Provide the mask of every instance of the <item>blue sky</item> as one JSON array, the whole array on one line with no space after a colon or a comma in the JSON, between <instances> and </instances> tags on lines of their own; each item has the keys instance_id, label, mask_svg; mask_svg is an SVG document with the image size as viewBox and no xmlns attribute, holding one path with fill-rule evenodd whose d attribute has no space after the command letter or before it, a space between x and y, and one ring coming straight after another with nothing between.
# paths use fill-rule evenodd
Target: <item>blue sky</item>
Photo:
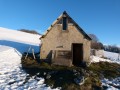
<instances>
[{"instance_id":1,"label":"blue sky","mask_svg":"<svg viewBox=\"0 0 120 90\"><path fill-rule=\"evenodd\" d=\"M0 0L0 27L3 27L13 29L31 29L36 30L41 33L44 33L47 28L52 24L54 20L56 20L59 15L65 10L66 10L69 15L77 22L79 26L83 28L86 32L87 33L92 33L96 35L102 43L107 44L113 44L120 45L120 0Z\"/></svg>"}]
</instances>

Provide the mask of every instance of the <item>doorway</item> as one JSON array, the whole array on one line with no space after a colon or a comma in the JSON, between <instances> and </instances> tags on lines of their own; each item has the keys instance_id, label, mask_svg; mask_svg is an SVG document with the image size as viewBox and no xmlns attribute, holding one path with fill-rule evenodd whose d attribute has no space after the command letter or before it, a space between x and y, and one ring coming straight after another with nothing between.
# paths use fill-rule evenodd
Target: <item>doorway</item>
<instances>
[{"instance_id":1,"label":"doorway","mask_svg":"<svg viewBox=\"0 0 120 90\"><path fill-rule=\"evenodd\" d=\"M83 44L77 44L79 43L75 44L72 44L72 49L73 57L72 55L73 59L73 65L78 66L82 64L83 60Z\"/></svg>"}]
</instances>

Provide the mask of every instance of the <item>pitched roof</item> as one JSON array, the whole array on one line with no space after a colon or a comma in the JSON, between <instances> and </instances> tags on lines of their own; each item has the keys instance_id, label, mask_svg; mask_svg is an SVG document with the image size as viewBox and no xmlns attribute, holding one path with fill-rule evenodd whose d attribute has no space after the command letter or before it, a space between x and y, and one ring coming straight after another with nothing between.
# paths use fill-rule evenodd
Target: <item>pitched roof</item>
<instances>
[{"instance_id":1,"label":"pitched roof","mask_svg":"<svg viewBox=\"0 0 120 90\"><path fill-rule=\"evenodd\" d=\"M61 19L64 15L70 19L71 19L71 20L78 29L80 33L81 32L87 39L92 40L84 31L72 18L68 15L66 11L64 11L57 19L57 21L56 19L48 29L46 33L44 35L43 34L41 38L40 36L40 39L45 37L47 34L56 23Z\"/></svg>"}]
</instances>

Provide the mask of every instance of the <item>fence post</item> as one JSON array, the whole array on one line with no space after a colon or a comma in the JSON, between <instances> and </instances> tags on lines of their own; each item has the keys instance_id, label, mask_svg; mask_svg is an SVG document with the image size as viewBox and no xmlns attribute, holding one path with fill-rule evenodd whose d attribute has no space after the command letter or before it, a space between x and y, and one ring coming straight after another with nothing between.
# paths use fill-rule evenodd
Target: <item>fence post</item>
<instances>
[{"instance_id":1,"label":"fence post","mask_svg":"<svg viewBox=\"0 0 120 90\"><path fill-rule=\"evenodd\" d=\"M35 57L34 50L33 48L32 50L33 58L36 59Z\"/></svg>"},{"instance_id":2,"label":"fence post","mask_svg":"<svg viewBox=\"0 0 120 90\"><path fill-rule=\"evenodd\" d=\"M26 59L28 55L29 50L30 52L31 47L32 46L30 46L26 55L25 58Z\"/></svg>"}]
</instances>

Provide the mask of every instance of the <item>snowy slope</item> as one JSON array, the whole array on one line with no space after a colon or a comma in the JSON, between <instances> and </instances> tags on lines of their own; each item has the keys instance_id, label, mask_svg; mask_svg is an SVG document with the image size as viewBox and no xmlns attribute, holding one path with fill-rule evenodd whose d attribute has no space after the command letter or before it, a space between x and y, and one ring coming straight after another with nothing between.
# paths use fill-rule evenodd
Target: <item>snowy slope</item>
<instances>
[{"instance_id":1,"label":"snowy slope","mask_svg":"<svg viewBox=\"0 0 120 90\"><path fill-rule=\"evenodd\" d=\"M38 45L40 44L40 39L39 41L40 35L31 34L19 31L15 30L8 29L0 27L0 40L5 40L10 41L19 42L27 44Z\"/></svg>"},{"instance_id":2,"label":"snowy slope","mask_svg":"<svg viewBox=\"0 0 120 90\"><path fill-rule=\"evenodd\" d=\"M117 61L116 60L120 61L120 54L111 52L105 51L104 52L104 56L110 59L111 60Z\"/></svg>"},{"instance_id":3,"label":"snowy slope","mask_svg":"<svg viewBox=\"0 0 120 90\"><path fill-rule=\"evenodd\" d=\"M116 63L120 64L120 54L111 52L104 51L104 56L106 59L95 56L91 56L91 62L97 62L104 61L107 62L105 61L112 63Z\"/></svg>"},{"instance_id":4,"label":"snowy slope","mask_svg":"<svg viewBox=\"0 0 120 90\"><path fill-rule=\"evenodd\" d=\"M91 56L91 63L94 63L102 61L105 62L116 63L120 64L120 58L118 53L116 53L104 51L104 57L109 58L107 59L102 58L95 56ZM118 77L114 79L108 79L104 78L101 80L102 84L102 86L105 86L106 88L106 90L120 90L120 77ZM118 59L118 57L119 57L119 58Z\"/></svg>"},{"instance_id":5,"label":"snowy slope","mask_svg":"<svg viewBox=\"0 0 120 90\"><path fill-rule=\"evenodd\" d=\"M0 72L1 74L12 70L14 66L15 64L15 66L20 64L21 59L20 61L22 55L15 49L11 47L5 46L0 46L0 63L1 61L0 66ZM7 69L6 67L7 65Z\"/></svg>"},{"instance_id":6,"label":"snowy slope","mask_svg":"<svg viewBox=\"0 0 120 90\"><path fill-rule=\"evenodd\" d=\"M44 83L44 79L36 76L36 75L31 77L23 70L22 70L20 62L21 62L21 56L20 52L19 52L14 48L6 46L0 46L0 90L53 90L50 87L46 87L46 85ZM57 88L55 89L54 90L60 90ZM27 79L29 81L26 81L26 77ZM25 82L27 83L24 83Z\"/></svg>"},{"instance_id":7,"label":"snowy slope","mask_svg":"<svg viewBox=\"0 0 120 90\"><path fill-rule=\"evenodd\" d=\"M91 63L94 63L102 61L105 62L116 63L120 64L120 60L108 59L101 58L96 56L91 56Z\"/></svg>"},{"instance_id":8,"label":"snowy slope","mask_svg":"<svg viewBox=\"0 0 120 90\"><path fill-rule=\"evenodd\" d=\"M53 90L53 89L49 88L51 87L46 87L46 85L44 83L44 78L39 77L36 75L32 76L28 74L23 70L22 71L21 63L21 59L22 53L27 51L30 46L33 48L34 48L35 52L38 52L39 50L39 46L40 42L39 37L40 39L40 35L35 35L23 32L12 30L7 29L3 28L0 28L0 90ZM57 87L55 90L59 90ZM26 80L27 78L27 82ZM12 47L9 47L10 46Z\"/></svg>"},{"instance_id":9,"label":"snowy slope","mask_svg":"<svg viewBox=\"0 0 120 90\"><path fill-rule=\"evenodd\" d=\"M39 52L40 48L39 46L35 45L26 44L17 42L9 41L4 40L0 40L0 45L2 45L12 47L19 51L19 52L23 54L25 52L27 52L30 47L31 46L34 50L34 52ZM32 52L32 50L29 51Z\"/></svg>"}]
</instances>

